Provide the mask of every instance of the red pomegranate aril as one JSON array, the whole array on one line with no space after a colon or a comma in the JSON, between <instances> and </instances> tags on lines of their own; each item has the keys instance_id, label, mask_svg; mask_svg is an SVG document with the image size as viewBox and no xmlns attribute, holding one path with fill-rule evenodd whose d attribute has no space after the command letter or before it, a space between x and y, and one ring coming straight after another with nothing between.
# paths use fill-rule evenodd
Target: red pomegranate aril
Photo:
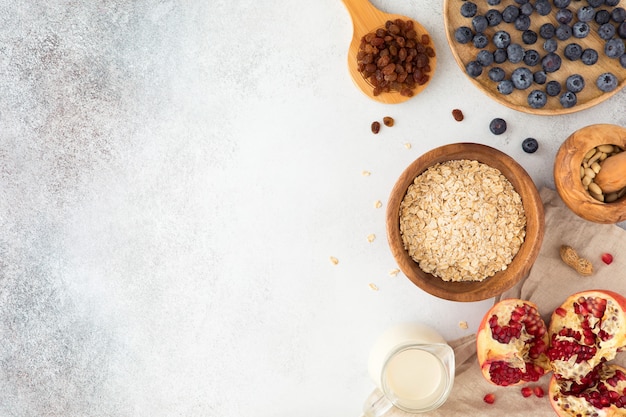
<instances>
[{"instance_id":1,"label":"red pomegranate aril","mask_svg":"<svg viewBox=\"0 0 626 417\"><path fill-rule=\"evenodd\" d=\"M532 395L533 391L531 387L526 386L526 387L521 388L521 393L523 397L529 397Z\"/></svg>"},{"instance_id":2,"label":"red pomegranate aril","mask_svg":"<svg viewBox=\"0 0 626 417\"><path fill-rule=\"evenodd\" d=\"M603 253L601 257L602 261L607 265L611 264L613 261L613 257L611 254L607 253Z\"/></svg>"},{"instance_id":3,"label":"red pomegranate aril","mask_svg":"<svg viewBox=\"0 0 626 417\"><path fill-rule=\"evenodd\" d=\"M567 313L567 312L564 308L560 307L558 307L555 311L556 314L562 317L565 317Z\"/></svg>"},{"instance_id":4,"label":"red pomegranate aril","mask_svg":"<svg viewBox=\"0 0 626 417\"><path fill-rule=\"evenodd\" d=\"M534 394L538 397L541 398L544 396L544 392L543 388L539 386L535 386L533 389Z\"/></svg>"},{"instance_id":5,"label":"red pomegranate aril","mask_svg":"<svg viewBox=\"0 0 626 417\"><path fill-rule=\"evenodd\" d=\"M491 393L489 393L485 395L483 399L485 403L492 404L495 402L495 394Z\"/></svg>"}]
</instances>

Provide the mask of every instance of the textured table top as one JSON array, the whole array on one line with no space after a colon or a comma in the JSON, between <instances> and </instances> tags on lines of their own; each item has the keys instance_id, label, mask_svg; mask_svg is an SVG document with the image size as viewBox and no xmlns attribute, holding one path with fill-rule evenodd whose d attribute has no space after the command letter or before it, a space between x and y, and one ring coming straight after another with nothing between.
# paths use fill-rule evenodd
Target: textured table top
<instances>
[{"instance_id":1,"label":"textured table top","mask_svg":"<svg viewBox=\"0 0 626 417\"><path fill-rule=\"evenodd\" d=\"M356 415L373 386L367 375L367 357L373 341L388 325L411 320L432 324L449 340L473 333L492 300L463 304L436 299L417 288L401 274L389 275L396 266L385 240L384 205L395 181L405 167L422 153L443 144L468 140L493 146L514 157L529 173L538 187L553 187L552 166L558 147L574 130L593 123L626 124L625 91L593 108L566 116L534 116L512 110L487 98L462 74L447 45L440 2L384 0L372 2L382 10L418 19L430 32L437 46L438 66L432 82L422 94L400 105L385 105L370 100L354 86L347 69L346 54L352 31L349 14L339 0L294 1L194 1L22 2L0 1L0 345L0 416L149 416L270 417ZM488 124L493 117L503 117L510 127L501 137L490 134ZM396 125L373 136L370 123L392 115ZM520 144L525 137L536 137L541 146L535 154L524 154ZM466 117L457 123L450 114L457 107Z\"/></svg>"}]
</instances>

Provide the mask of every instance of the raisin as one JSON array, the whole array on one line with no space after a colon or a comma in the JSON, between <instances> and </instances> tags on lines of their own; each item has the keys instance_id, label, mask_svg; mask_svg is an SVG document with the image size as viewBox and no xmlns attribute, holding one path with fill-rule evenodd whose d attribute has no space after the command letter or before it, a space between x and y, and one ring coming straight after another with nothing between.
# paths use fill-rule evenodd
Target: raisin
<instances>
[{"instance_id":1,"label":"raisin","mask_svg":"<svg viewBox=\"0 0 626 417\"><path fill-rule=\"evenodd\" d=\"M463 112L459 109L455 109L452 111L452 115L455 120L459 122L463 120L464 118Z\"/></svg>"},{"instance_id":2,"label":"raisin","mask_svg":"<svg viewBox=\"0 0 626 417\"><path fill-rule=\"evenodd\" d=\"M391 117L387 116L383 118L383 122L385 126L390 127L392 127L394 124L394 119Z\"/></svg>"},{"instance_id":3,"label":"raisin","mask_svg":"<svg viewBox=\"0 0 626 417\"><path fill-rule=\"evenodd\" d=\"M379 133L381 127L380 122L376 121L373 121L371 125L371 129L372 133L377 134Z\"/></svg>"}]
</instances>

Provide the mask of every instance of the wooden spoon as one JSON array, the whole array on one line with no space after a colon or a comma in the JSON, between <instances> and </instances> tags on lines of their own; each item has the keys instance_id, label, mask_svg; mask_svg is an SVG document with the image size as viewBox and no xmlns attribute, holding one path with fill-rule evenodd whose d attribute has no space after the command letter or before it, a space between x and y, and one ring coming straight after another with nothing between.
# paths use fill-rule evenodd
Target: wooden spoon
<instances>
[{"instance_id":1,"label":"wooden spoon","mask_svg":"<svg viewBox=\"0 0 626 417\"><path fill-rule=\"evenodd\" d=\"M626 187L626 152L622 152L607 158L602 162L600 170L594 179L594 181L602 190L604 194L618 191L625 187Z\"/></svg>"},{"instance_id":2,"label":"wooden spoon","mask_svg":"<svg viewBox=\"0 0 626 417\"><path fill-rule=\"evenodd\" d=\"M353 37L348 52L348 65L349 71L355 83L366 95L375 100L384 103L394 104L404 102L412 97L402 95L396 91L380 94L376 96L373 93L373 87L361 74L358 69L357 57L362 37L367 34L383 27L388 20L401 19L405 21L410 20L414 21L414 27L418 34L428 34L428 32L416 21L405 16L394 14L385 13L379 10L375 7L367 0L342 0L351 16L353 27ZM413 96L418 94L430 83L428 82L422 85L418 85L413 91ZM436 63L436 56L431 58L429 64L431 68L430 75L434 74ZM431 36L431 46L434 49Z\"/></svg>"}]
</instances>

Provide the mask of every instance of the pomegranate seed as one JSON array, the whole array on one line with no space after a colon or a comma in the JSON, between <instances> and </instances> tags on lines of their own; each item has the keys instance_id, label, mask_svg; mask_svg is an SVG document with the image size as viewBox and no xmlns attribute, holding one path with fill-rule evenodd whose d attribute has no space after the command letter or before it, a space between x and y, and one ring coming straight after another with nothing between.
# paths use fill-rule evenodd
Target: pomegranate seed
<instances>
[{"instance_id":1,"label":"pomegranate seed","mask_svg":"<svg viewBox=\"0 0 626 417\"><path fill-rule=\"evenodd\" d=\"M541 398L544 396L544 392L543 388L539 386L535 386L533 389L534 394L538 397Z\"/></svg>"},{"instance_id":2,"label":"pomegranate seed","mask_svg":"<svg viewBox=\"0 0 626 417\"><path fill-rule=\"evenodd\" d=\"M555 311L556 314L562 317L565 317L567 313L567 312L564 308L560 307L558 307Z\"/></svg>"},{"instance_id":3,"label":"pomegranate seed","mask_svg":"<svg viewBox=\"0 0 626 417\"><path fill-rule=\"evenodd\" d=\"M612 263L613 259L613 257L611 254L607 253L603 253L601 257L602 261L606 264L608 265Z\"/></svg>"},{"instance_id":4,"label":"pomegranate seed","mask_svg":"<svg viewBox=\"0 0 626 417\"><path fill-rule=\"evenodd\" d=\"M485 395L483 399L485 403L492 404L495 402L495 396L493 393L489 393Z\"/></svg>"},{"instance_id":5,"label":"pomegranate seed","mask_svg":"<svg viewBox=\"0 0 626 417\"><path fill-rule=\"evenodd\" d=\"M526 387L521 388L521 393L523 396L524 397L528 397L532 395L533 389L530 387L526 386Z\"/></svg>"}]
</instances>

